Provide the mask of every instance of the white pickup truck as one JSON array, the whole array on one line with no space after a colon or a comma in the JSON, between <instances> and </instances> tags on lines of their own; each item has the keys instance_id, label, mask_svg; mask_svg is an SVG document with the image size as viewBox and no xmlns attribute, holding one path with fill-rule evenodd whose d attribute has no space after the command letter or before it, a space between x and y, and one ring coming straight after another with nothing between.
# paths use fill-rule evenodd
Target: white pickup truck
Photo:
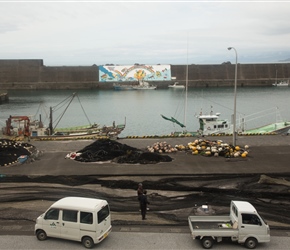
<instances>
[{"instance_id":1,"label":"white pickup truck","mask_svg":"<svg viewBox=\"0 0 290 250\"><path fill-rule=\"evenodd\" d=\"M253 206L249 202L241 201L231 201L230 212L230 216L212 216L208 215L202 216L189 216L188 221L193 239L200 239L204 249L209 249L213 246L214 242L220 242L226 238L244 245L250 249L254 249L258 243L270 242L270 230L268 225L261 217Z\"/></svg>"}]
</instances>

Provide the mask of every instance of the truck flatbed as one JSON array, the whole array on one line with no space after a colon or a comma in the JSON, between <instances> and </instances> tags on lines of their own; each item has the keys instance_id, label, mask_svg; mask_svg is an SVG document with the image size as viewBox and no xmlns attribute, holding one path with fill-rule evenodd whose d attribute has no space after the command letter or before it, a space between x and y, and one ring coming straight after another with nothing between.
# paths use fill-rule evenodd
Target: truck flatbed
<instances>
[{"instance_id":1,"label":"truck flatbed","mask_svg":"<svg viewBox=\"0 0 290 250\"><path fill-rule=\"evenodd\" d=\"M269 227L259 215L255 209L250 203L243 201L231 201L230 214L225 216L213 216L209 215L205 216L189 216L188 221L191 233L193 239L199 239L201 242L203 247L207 249L211 248L214 242L221 242L225 238L229 238L233 241L236 241L241 244L245 244L246 247L251 249L255 248L258 243L263 242L270 242L270 232Z\"/></svg>"}]
</instances>

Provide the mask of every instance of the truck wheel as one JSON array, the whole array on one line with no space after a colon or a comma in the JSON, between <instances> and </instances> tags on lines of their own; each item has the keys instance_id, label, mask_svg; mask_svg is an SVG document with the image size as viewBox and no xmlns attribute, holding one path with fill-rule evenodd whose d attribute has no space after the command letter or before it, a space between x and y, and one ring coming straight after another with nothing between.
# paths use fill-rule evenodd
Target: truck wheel
<instances>
[{"instance_id":1,"label":"truck wheel","mask_svg":"<svg viewBox=\"0 0 290 250\"><path fill-rule=\"evenodd\" d=\"M208 249L212 248L214 241L212 237L204 237L201 241L203 248Z\"/></svg>"},{"instance_id":2,"label":"truck wheel","mask_svg":"<svg viewBox=\"0 0 290 250\"><path fill-rule=\"evenodd\" d=\"M45 232L46 231L40 230L38 232L37 230L36 236L38 240L42 241L47 239L47 236Z\"/></svg>"},{"instance_id":3,"label":"truck wheel","mask_svg":"<svg viewBox=\"0 0 290 250\"><path fill-rule=\"evenodd\" d=\"M84 247L88 248L92 248L94 244L93 240L89 237L85 237L82 239L82 243Z\"/></svg>"},{"instance_id":4,"label":"truck wheel","mask_svg":"<svg viewBox=\"0 0 290 250\"><path fill-rule=\"evenodd\" d=\"M255 249L257 245L258 242L256 241L258 240L252 237L251 237L249 238L245 241L245 244L246 248L251 249Z\"/></svg>"}]
</instances>

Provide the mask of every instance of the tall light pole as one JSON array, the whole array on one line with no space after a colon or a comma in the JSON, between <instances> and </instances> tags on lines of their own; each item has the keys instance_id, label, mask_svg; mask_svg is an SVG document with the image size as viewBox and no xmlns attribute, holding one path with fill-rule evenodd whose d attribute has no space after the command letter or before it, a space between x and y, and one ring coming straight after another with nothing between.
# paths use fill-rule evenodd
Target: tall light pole
<instances>
[{"instance_id":1,"label":"tall light pole","mask_svg":"<svg viewBox=\"0 0 290 250\"><path fill-rule=\"evenodd\" d=\"M236 57L235 70L235 75L234 92L234 107L233 124L233 146L236 146L236 106L237 90L237 65L238 57L236 49L233 47L228 47L228 51L229 50L233 49L235 52Z\"/></svg>"}]
</instances>

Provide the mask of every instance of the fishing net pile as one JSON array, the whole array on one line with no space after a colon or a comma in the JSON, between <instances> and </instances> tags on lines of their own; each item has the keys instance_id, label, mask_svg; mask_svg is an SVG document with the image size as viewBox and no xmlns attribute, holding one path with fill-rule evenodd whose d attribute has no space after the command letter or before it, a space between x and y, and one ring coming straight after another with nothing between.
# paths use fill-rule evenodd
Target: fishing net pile
<instances>
[{"instance_id":1,"label":"fishing net pile","mask_svg":"<svg viewBox=\"0 0 290 250\"><path fill-rule=\"evenodd\" d=\"M153 164L161 162L168 162L172 161L172 158L166 155L162 155L158 153L145 152L139 149L129 146L125 144L122 144L116 141L108 139L102 139L96 141L82 149L76 152L69 153L66 157L67 159L71 159L82 162L97 162L112 161L118 163L122 163L137 164L135 163L144 164Z\"/></svg>"},{"instance_id":2,"label":"fishing net pile","mask_svg":"<svg viewBox=\"0 0 290 250\"><path fill-rule=\"evenodd\" d=\"M5 139L0 139L0 166L6 166L15 163L17 163L19 157L24 155L29 156L31 156L36 149L33 145L23 142L16 142L11 140Z\"/></svg>"}]
</instances>

